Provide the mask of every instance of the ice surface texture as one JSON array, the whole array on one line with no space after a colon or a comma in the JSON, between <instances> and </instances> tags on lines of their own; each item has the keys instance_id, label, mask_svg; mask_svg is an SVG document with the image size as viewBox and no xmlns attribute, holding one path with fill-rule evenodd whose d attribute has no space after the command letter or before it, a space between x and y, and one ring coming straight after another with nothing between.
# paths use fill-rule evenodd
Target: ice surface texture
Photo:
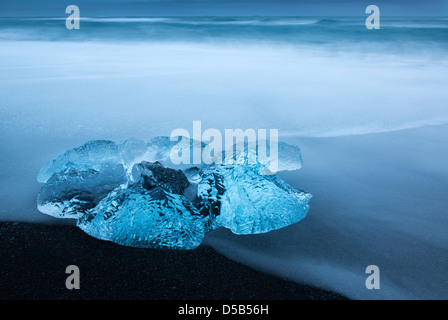
<instances>
[{"instance_id":1,"label":"ice surface texture","mask_svg":"<svg viewBox=\"0 0 448 320\"><path fill-rule=\"evenodd\" d=\"M200 245L206 233L220 227L228 228L237 234L251 234L262 233L281 228L299 221L305 217L309 208L308 203L312 195L293 188L275 175L264 175L270 162L257 158L257 153L246 145L243 150L234 148L231 153L217 154L223 161L207 165L183 164L173 165L170 159L170 152L189 149L191 157L194 152L202 152L208 145L189 139L170 141L170 137L157 137L150 140L129 139L119 143L101 140L88 142L80 147L69 150L46 164L38 173L38 181L44 183L38 195L38 208L41 212L60 218L77 218L77 226L87 233L97 238L136 247L184 249L193 249ZM299 169L302 163L300 148L283 143L278 144L278 171ZM229 164L229 157L236 161ZM249 157L253 157L252 161L244 161Z\"/></svg>"}]
</instances>

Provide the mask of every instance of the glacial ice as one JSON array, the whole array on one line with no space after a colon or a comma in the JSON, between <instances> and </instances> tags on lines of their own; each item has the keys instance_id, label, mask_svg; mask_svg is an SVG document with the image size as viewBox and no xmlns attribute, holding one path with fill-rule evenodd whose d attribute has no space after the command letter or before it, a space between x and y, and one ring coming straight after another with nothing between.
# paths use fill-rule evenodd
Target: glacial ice
<instances>
[{"instance_id":1,"label":"glacial ice","mask_svg":"<svg viewBox=\"0 0 448 320\"><path fill-rule=\"evenodd\" d=\"M100 140L93 141L90 141L79 147L67 151L63 154L45 164L43 168L39 171L37 179L38 182L45 183L56 173L60 173L70 168L77 170L86 170L91 169L98 171L109 165L119 164L120 162L117 156L118 152L118 146L114 141Z\"/></svg>"},{"instance_id":2,"label":"glacial ice","mask_svg":"<svg viewBox=\"0 0 448 320\"><path fill-rule=\"evenodd\" d=\"M63 170L52 175L41 189L38 195L38 209L42 212L46 214L61 218L77 218L86 213L86 211L93 208L106 196L117 187L127 181L126 175L122 164L109 164L102 166L101 170L96 170L92 168L78 168L68 167Z\"/></svg>"},{"instance_id":3,"label":"glacial ice","mask_svg":"<svg viewBox=\"0 0 448 320\"><path fill-rule=\"evenodd\" d=\"M217 157L220 161L220 163L231 163L248 165L249 164L258 164L260 168L270 168L274 167L276 172L283 171L288 171L299 170L302 166L302 161L301 152L299 147L282 142L277 143L277 155L268 155L268 150L274 150L268 140L261 140L256 143L248 144L250 143L239 144L235 143L232 147L215 156L215 164Z\"/></svg>"},{"instance_id":4,"label":"glacial ice","mask_svg":"<svg viewBox=\"0 0 448 320\"><path fill-rule=\"evenodd\" d=\"M83 146L69 150L46 164L39 172L38 181L45 183L38 194L38 208L41 212L60 218L75 218L79 228L94 237L124 245L140 247L183 249L192 249L200 245L206 233L220 227L228 228L236 234L251 234L262 233L281 228L299 221L305 217L309 208L308 203L312 195L293 188L273 174L263 175L273 159L257 158L256 147L252 149L245 145L244 149L232 148L233 152L217 156L232 157L237 163L209 164L173 164L170 159L170 152L179 152L181 148L190 147L190 156L195 151L202 152L208 145L189 139L171 142L169 137L157 137L151 140L129 139L119 143L101 140L87 142ZM278 146L278 170L297 170L302 166L300 148L280 142ZM245 161L248 156L253 156L254 162Z\"/></svg>"},{"instance_id":5,"label":"glacial ice","mask_svg":"<svg viewBox=\"0 0 448 320\"><path fill-rule=\"evenodd\" d=\"M100 239L109 240L119 244L137 247L166 248L175 249L193 249L201 243L205 233L202 217L193 204L182 195L168 192L159 186L148 190L139 183L127 188L120 187L113 191L94 208L78 219L77 226L90 235Z\"/></svg>"},{"instance_id":6,"label":"glacial ice","mask_svg":"<svg viewBox=\"0 0 448 320\"><path fill-rule=\"evenodd\" d=\"M161 136L163 137L156 137L150 140L136 139L128 139L119 143L107 140L92 140L79 147L67 151L53 160L48 162L38 173L37 181L41 183L46 183L49 178L54 174L63 171L68 168L73 168L78 170L91 169L99 171L104 167L109 165L120 164L129 172L133 165L142 161L154 162L158 162L168 167L177 168L188 168L188 165L174 165L170 159L170 152L175 152L189 144L191 159L195 148L201 151L207 145L192 139L181 139L181 141L171 141L169 137Z\"/></svg>"},{"instance_id":7,"label":"glacial ice","mask_svg":"<svg viewBox=\"0 0 448 320\"><path fill-rule=\"evenodd\" d=\"M256 234L278 229L297 222L305 217L309 208L308 202L311 198L311 194L296 190L274 175L259 175L259 166L239 165L228 166L224 165L217 165L204 170L201 181L198 187L198 194L201 199L210 203L210 215L215 220L211 223L212 228L225 227L237 234Z\"/></svg>"}]
</instances>

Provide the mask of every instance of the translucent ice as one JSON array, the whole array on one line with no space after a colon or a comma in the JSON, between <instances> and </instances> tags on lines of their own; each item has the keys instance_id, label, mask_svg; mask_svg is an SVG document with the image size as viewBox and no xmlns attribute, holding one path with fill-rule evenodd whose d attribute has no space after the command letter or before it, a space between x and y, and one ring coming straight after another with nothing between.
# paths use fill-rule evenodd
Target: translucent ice
<instances>
[{"instance_id":1,"label":"translucent ice","mask_svg":"<svg viewBox=\"0 0 448 320\"><path fill-rule=\"evenodd\" d=\"M120 160L118 158L118 147L116 143L112 141L102 140L96 140L94 141L90 141L79 147L67 151L53 160L48 162L40 171L37 178L38 182L44 183L48 181L53 174L62 172L69 168L72 168L76 170L83 170L92 169L97 171L110 164L120 164Z\"/></svg>"},{"instance_id":2,"label":"translucent ice","mask_svg":"<svg viewBox=\"0 0 448 320\"><path fill-rule=\"evenodd\" d=\"M258 140L254 143L245 143L241 144L235 143L232 147L227 149L215 156L215 164L217 158L224 164L258 164L260 169L265 168L271 169L275 173L281 171L286 171L299 170L302 165L302 161L301 152L299 147L282 142L280 142L273 144L266 140Z\"/></svg>"},{"instance_id":3,"label":"translucent ice","mask_svg":"<svg viewBox=\"0 0 448 320\"><path fill-rule=\"evenodd\" d=\"M140 183L127 188L118 188L112 192L93 209L89 211L79 219L77 225L84 231L94 237L115 242L119 244L137 247L167 248L178 249L192 249L200 245L205 234L204 226L201 215L191 202L182 195L167 192L158 186L147 191Z\"/></svg>"},{"instance_id":4,"label":"translucent ice","mask_svg":"<svg viewBox=\"0 0 448 320\"><path fill-rule=\"evenodd\" d=\"M117 143L106 140L96 140L90 141L79 147L69 150L46 164L40 171L37 178L38 182L45 183L55 173L61 172L68 168L75 168L76 170L93 169L98 171L105 166L113 164L120 164L129 172L135 163L139 163L143 161L154 162L158 162L167 167L178 168L188 168L192 165L175 165L170 161L170 152L177 152L182 148L190 148L190 159L196 148L201 152L206 145L191 139L179 137L178 141L171 141L169 137L161 137L156 137L150 140L134 139L130 139Z\"/></svg>"},{"instance_id":5,"label":"translucent ice","mask_svg":"<svg viewBox=\"0 0 448 320\"><path fill-rule=\"evenodd\" d=\"M262 233L281 228L299 221L305 217L309 208L308 203L312 196L308 193L296 190L274 175L259 175L259 166L239 165L230 166L218 165L204 169L201 182L198 187L198 194L204 203L208 203L212 228L225 227L230 229L237 234L251 234Z\"/></svg>"},{"instance_id":6,"label":"translucent ice","mask_svg":"<svg viewBox=\"0 0 448 320\"><path fill-rule=\"evenodd\" d=\"M271 231L299 221L305 217L309 208L308 203L312 195L293 188L272 173L270 166L274 160L279 171L300 169L301 165L300 148L282 143L278 144L278 162L274 152L267 157L259 157L260 145L239 147L235 145L230 152L217 154L222 157L222 164L196 165L191 162L172 164L170 155L189 150L190 161L194 152L202 152L208 145L185 138L174 142L167 137L158 137L151 140L130 139L117 144L111 141L91 141L80 147L72 149L46 164L39 173L38 180L45 183L38 196L38 209L44 213L63 218L78 218L77 225L87 233L95 237L125 245L141 247L191 249L198 246L207 232L218 227L226 227L238 234L253 234ZM271 147L266 144L266 151ZM235 162L228 163L229 158Z\"/></svg>"},{"instance_id":7,"label":"translucent ice","mask_svg":"<svg viewBox=\"0 0 448 320\"><path fill-rule=\"evenodd\" d=\"M121 164L110 164L108 165L103 165L100 171L91 168L85 169L66 168L64 171L53 174L47 182L41 189L38 195L38 209L42 212L55 217L74 218L78 218L88 210L94 207L110 192L120 185L127 181L125 172Z\"/></svg>"}]
</instances>

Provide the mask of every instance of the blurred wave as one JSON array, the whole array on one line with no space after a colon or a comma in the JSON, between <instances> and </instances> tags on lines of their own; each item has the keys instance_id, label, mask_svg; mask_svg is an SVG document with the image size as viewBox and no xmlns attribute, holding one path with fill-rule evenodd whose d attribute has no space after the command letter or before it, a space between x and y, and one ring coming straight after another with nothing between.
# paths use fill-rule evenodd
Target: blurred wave
<instances>
[{"instance_id":1,"label":"blurred wave","mask_svg":"<svg viewBox=\"0 0 448 320\"><path fill-rule=\"evenodd\" d=\"M257 17L121 17L107 18L81 17L81 29L76 32L70 32L65 28L64 17L59 18L0 18L0 40L57 41L179 41L199 42L248 41L279 43L287 43L291 45L329 45L336 46L349 43L357 47L369 45L371 51L373 45L379 46L396 42L425 46L429 44L448 50L446 38L448 27L448 19L439 17L398 18L384 17L381 21L382 29L377 31L366 34L365 17Z\"/></svg>"},{"instance_id":2,"label":"blurred wave","mask_svg":"<svg viewBox=\"0 0 448 320\"><path fill-rule=\"evenodd\" d=\"M156 127L168 134L173 128L190 126L193 120L200 120L215 128L279 128L281 135L295 135L321 137L391 131L443 123L448 119L448 80L446 76L448 67L448 19L436 17L426 18L384 17L381 21L381 30L366 30L364 17L147 17L81 18L81 30L66 30L64 18L0 18L0 64L2 96L0 102L8 108L0 111L2 132L21 126L21 132L34 132L38 128L67 135L85 134L87 139L97 137L99 127L108 135L119 134L121 138L140 136L139 132L157 135ZM53 115L56 104L72 119L72 125L58 124ZM148 118L152 118L154 133L147 128ZM28 95L16 95L25 89ZM87 111L97 117L85 117ZM17 117L22 112L26 112L27 117ZM165 110L171 110L169 118Z\"/></svg>"}]
</instances>

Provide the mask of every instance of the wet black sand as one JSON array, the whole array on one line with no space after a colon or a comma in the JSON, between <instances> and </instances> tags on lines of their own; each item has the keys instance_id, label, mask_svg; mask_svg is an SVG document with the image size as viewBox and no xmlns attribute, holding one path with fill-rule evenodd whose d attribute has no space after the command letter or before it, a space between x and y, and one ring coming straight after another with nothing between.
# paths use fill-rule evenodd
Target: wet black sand
<instances>
[{"instance_id":1,"label":"wet black sand","mask_svg":"<svg viewBox=\"0 0 448 320\"><path fill-rule=\"evenodd\" d=\"M110 242L98 240L87 235L74 226L62 225L48 225L5 222L0 224L0 299L121 299L193 300L212 299L233 300L326 299L343 299L343 297L334 293L294 283L262 273L228 259L207 246L201 246L195 250L183 251L143 249L120 246ZM68 290L64 284L68 276L65 272L67 265L77 265L80 270L80 290Z\"/></svg>"}]
</instances>

